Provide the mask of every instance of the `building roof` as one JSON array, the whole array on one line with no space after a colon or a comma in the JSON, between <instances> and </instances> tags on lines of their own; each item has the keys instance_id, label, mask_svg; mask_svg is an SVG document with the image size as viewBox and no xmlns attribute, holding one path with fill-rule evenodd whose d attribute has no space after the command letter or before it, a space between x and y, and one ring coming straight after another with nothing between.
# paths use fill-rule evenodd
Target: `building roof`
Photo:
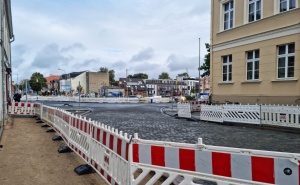
<instances>
[{"instance_id":1,"label":"building roof","mask_svg":"<svg viewBox=\"0 0 300 185\"><path fill-rule=\"evenodd\" d=\"M47 84L48 83L50 83L50 81L55 80L59 80L60 78L60 76L58 75L52 75L48 77L46 77Z\"/></svg>"}]
</instances>

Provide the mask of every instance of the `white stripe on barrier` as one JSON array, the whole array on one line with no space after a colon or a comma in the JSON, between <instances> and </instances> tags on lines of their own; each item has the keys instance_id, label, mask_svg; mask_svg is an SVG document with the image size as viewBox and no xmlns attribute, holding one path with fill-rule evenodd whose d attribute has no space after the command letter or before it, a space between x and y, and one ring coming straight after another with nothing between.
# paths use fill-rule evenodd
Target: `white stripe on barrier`
<instances>
[{"instance_id":1,"label":"white stripe on barrier","mask_svg":"<svg viewBox=\"0 0 300 185\"><path fill-rule=\"evenodd\" d=\"M61 135L65 135L67 139L65 140L72 149L89 164L110 184L116 185L123 184L140 184L144 179L143 183L149 184L153 184L161 177L167 173L167 177L163 184L168 184L177 182L181 184L193 184L197 178L222 184L276 184L280 185L293 184L299 185L300 179L300 154L294 154L253 150L211 146L200 143L196 144L175 143L169 142L143 140L136 138L132 139L133 144L129 144L128 134L124 134L116 129L70 114L62 110L46 106L40 105L35 107L35 112L40 112L43 119ZM136 178L132 178L133 174L137 169L143 169L142 173ZM144 177L148 176L150 171L154 171L156 175L150 176L146 183ZM26 112L24 106L23 111Z\"/></svg>"}]
</instances>

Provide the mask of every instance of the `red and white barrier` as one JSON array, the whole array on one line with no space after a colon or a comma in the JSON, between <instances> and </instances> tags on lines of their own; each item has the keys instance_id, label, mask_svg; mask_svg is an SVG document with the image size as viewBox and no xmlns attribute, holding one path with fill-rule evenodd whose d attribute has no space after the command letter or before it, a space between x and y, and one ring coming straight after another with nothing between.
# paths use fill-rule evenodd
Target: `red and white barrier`
<instances>
[{"instance_id":1,"label":"red and white barrier","mask_svg":"<svg viewBox=\"0 0 300 185\"><path fill-rule=\"evenodd\" d=\"M201 110L201 102L199 101L192 101L190 102L191 108L191 112L200 112Z\"/></svg>"},{"instance_id":2,"label":"red and white barrier","mask_svg":"<svg viewBox=\"0 0 300 185\"><path fill-rule=\"evenodd\" d=\"M135 137L133 141L133 162L135 166L139 166L143 170L144 165L153 166L152 169L159 168L166 173L176 171L184 177L186 176L184 174L192 175L196 178L207 177L207 175L211 175L213 177L209 180L215 181L217 177L226 182L238 182L243 184L262 183L283 185L288 184L294 184L296 185L300 183L300 155L291 154L276 152L268 152L253 150L247 150L222 147L214 147L201 144L199 145L191 145L167 142L161 142L142 140L138 139Z\"/></svg>"},{"instance_id":3,"label":"red and white barrier","mask_svg":"<svg viewBox=\"0 0 300 185\"><path fill-rule=\"evenodd\" d=\"M71 149L95 169L109 184L118 185L155 184L162 176L165 179L163 184L197 184L194 179L199 179L213 182L224 185L247 184L259 184L300 185L300 154L262 151L254 150L203 145L201 138L197 144L176 143L170 142L143 140L138 138L137 133L131 141L126 134L103 124L80 117L59 109L40 104L34 105L26 105L21 103L11 107L11 113L22 114L29 112L25 107L34 107L34 112L60 135ZM185 106L190 106L190 104L182 104Z\"/></svg>"},{"instance_id":4,"label":"red and white barrier","mask_svg":"<svg viewBox=\"0 0 300 185\"><path fill-rule=\"evenodd\" d=\"M69 130L69 136L68 143L69 147L83 159L86 163L90 163L90 157L89 159L90 153L90 149L91 137L90 133L91 125L91 120L86 120L86 118L82 118L81 116L73 115L71 118Z\"/></svg>"},{"instance_id":5,"label":"red and white barrier","mask_svg":"<svg viewBox=\"0 0 300 185\"><path fill-rule=\"evenodd\" d=\"M33 103L17 102L13 102L12 105L9 105L8 110L8 114L21 115L35 115L35 104Z\"/></svg>"},{"instance_id":6,"label":"red and white barrier","mask_svg":"<svg viewBox=\"0 0 300 185\"><path fill-rule=\"evenodd\" d=\"M129 163L128 159L129 151L129 140L127 134L123 134L123 132L119 132L113 128L108 127L105 125L95 122L92 125L92 129L91 152L91 163L94 169L106 179L109 183L113 185L128 184L129 182Z\"/></svg>"}]
</instances>

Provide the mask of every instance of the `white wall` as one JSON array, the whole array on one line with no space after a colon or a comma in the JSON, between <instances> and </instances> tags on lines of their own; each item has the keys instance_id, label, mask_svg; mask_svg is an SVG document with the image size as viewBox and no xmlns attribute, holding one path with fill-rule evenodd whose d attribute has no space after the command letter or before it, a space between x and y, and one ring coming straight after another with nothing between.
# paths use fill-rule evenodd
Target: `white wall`
<instances>
[{"instance_id":1,"label":"white wall","mask_svg":"<svg viewBox=\"0 0 300 185\"><path fill-rule=\"evenodd\" d=\"M87 82L86 77L86 72L85 72L81 74L76 77L71 79L71 87L73 91L74 89L74 92L77 92L77 86L79 85L79 81L80 81L80 85L83 87L85 94L86 92L87 87L86 80Z\"/></svg>"}]
</instances>

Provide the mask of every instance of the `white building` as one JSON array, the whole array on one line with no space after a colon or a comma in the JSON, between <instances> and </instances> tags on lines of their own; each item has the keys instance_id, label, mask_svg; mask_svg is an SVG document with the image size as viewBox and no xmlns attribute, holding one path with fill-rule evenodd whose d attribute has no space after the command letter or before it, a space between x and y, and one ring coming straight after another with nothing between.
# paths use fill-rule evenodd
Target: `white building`
<instances>
[{"instance_id":1,"label":"white building","mask_svg":"<svg viewBox=\"0 0 300 185\"><path fill-rule=\"evenodd\" d=\"M11 0L3 0L1 4L3 6L0 8L1 20L1 42L1 50L0 54L1 58L1 67L0 65L1 70L0 81L1 81L0 100L1 107L0 108L1 113L0 114L0 137L1 137L5 120L7 116L7 104L11 97L12 97L11 78L11 44L14 40L13 30L12 25L11 4Z\"/></svg>"}]
</instances>

